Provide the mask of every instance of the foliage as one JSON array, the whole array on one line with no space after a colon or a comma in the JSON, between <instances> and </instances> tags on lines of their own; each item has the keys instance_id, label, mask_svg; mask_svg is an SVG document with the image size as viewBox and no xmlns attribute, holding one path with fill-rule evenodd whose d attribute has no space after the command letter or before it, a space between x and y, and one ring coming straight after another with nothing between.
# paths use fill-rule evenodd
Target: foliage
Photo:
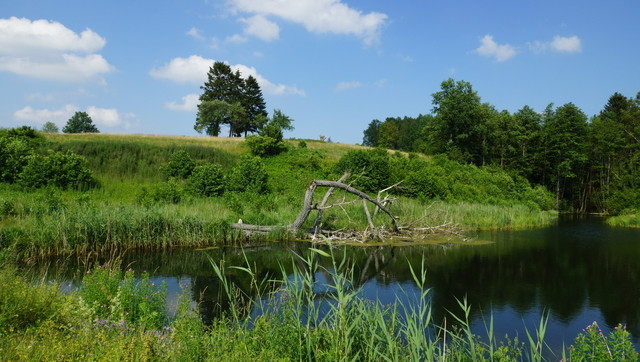
<instances>
[{"instance_id":1,"label":"foliage","mask_svg":"<svg viewBox=\"0 0 640 362\"><path fill-rule=\"evenodd\" d=\"M165 282L159 285L149 280L149 273L143 272L140 278L136 279L133 270L129 269L123 274L116 262L115 264L98 265L84 276L80 296L90 310L94 320L103 323L110 321L117 322L124 321L142 325L150 329L158 329L162 327L165 321L164 305L167 292Z\"/></svg>"},{"instance_id":2,"label":"foliage","mask_svg":"<svg viewBox=\"0 0 640 362\"><path fill-rule=\"evenodd\" d=\"M65 133L99 133L99 131L93 123L93 121L89 115L85 112L75 112L75 114L69 119L65 125L62 130Z\"/></svg>"},{"instance_id":3,"label":"foliage","mask_svg":"<svg viewBox=\"0 0 640 362\"><path fill-rule=\"evenodd\" d=\"M55 123L48 121L43 126L41 130L41 132L46 133L57 133L59 132L59 128L58 127Z\"/></svg>"},{"instance_id":4,"label":"foliage","mask_svg":"<svg viewBox=\"0 0 640 362\"><path fill-rule=\"evenodd\" d=\"M189 153L182 149L173 153L170 157L168 162L163 166L162 171L166 178L172 178L185 179L189 177L192 173L195 167L195 162L192 158Z\"/></svg>"},{"instance_id":5,"label":"foliage","mask_svg":"<svg viewBox=\"0 0 640 362\"><path fill-rule=\"evenodd\" d=\"M27 163L19 175L19 182L23 185L30 188L39 188L48 186L52 186L64 189L87 189L97 186L97 182L93 177L89 169L85 158L70 152L65 153L49 151L46 155L35 154L28 157Z\"/></svg>"},{"instance_id":6,"label":"foliage","mask_svg":"<svg viewBox=\"0 0 640 362\"><path fill-rule=\"evenodd\" d=\"M622 361L624 360L637 361L639 356L631 341L631 335L622 324L618 324L612 332L606 337L596 322L594 322L585 328L575 339L573 345L569 347L569 356L571 360L582 361Z\"/></svg>"},{"instance_id":7,"label":"foliage","mask_svg":"<svg viewBox=\"0 0 640 362\"><path fill-rule=\"evenodd\" d=\"M35 150L38 147L44 143L44 137L39 133L30 127L25 126L6 130L0 130L0 182L5 182L12 183L18 180L18 176L28 161L29 157Z\"/></svg>"},{"instance_id":8,"label":"foliage","mask_svg":"<svg viewBox=\"0 0 640 362\"><path fill-rule=\"evenodd\" d=\"M218 136L221 125L229 125L229 136L237 137L261 129L267 114L265 110L265 103L259 85L254 77L250 75L244 80L239 71L233 72L228 64L216 61L207 73L207 80L201 88L204 92L200 97L201 102L198 106L198 117L194 128L199 132L205 131L209 135Z\"/></svg>"},{"instance_id":9,"label":"foliage","mask_svg":"<svg viewBox=\"0 0 640 362\"><path fill-rule=\"evenodd\" d=\"M54 286L40 285L34 285L30 283L24 278L17 275L14 269L4 266L0 266L0 336L6 333L23 331L28 328L37 326L47 320L54 320L62 323L66 322L69 312L66 305L66 298L60 294Z\"/></svg>"},{"instance_id":10,"label":"foliage","mask_svg":"<svg viewBox=\"0 0 640 362\"><path fill-rule=\"evenodd\" d=\"M335 172L341 174L345 172L349 172L353 174L355 179L353 186L367 192L376 192L391 185L390 182L390 170L389 157L385 149L374 149L372 150L356 150L350 151L341 158L335 166Z\"/></svg>"},{"instance_id":11,"label":"foliage","mask_svg":"<svg viewBox=\"0 0 640 362\"><path fill-rule=\"evenodd\" d=\"M260 194L268 192L268 176L263 163L260 158L255 156L246 155L241 157L237 164L233 167L227 177L227 189L231 191L244 192L254 192Z\"/></svg>"},{"instance_id":12,"label":"foliage","mask_svg":"<svg viewBox=\"0 0 640 362\"><path fill-rule=\"evenodd\" d=\"M203 197L219 196L223 194L225 190L225 185L224 174L221 166L217 164L206 164L208 165L196 166L193 172L189 177L187 181L186 190L193 195Z\"/></svg>"}]
</instances>

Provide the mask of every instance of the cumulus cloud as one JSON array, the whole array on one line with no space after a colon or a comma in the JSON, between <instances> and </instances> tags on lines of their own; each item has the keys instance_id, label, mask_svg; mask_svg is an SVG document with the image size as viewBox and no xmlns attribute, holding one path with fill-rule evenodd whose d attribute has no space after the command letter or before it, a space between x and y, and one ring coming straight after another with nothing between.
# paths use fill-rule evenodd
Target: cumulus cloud
<instances>
[{"instance_id":1,"label":"cumulus cloud","mask_svg":"<svg viewBox=\"0 0 640 362\"><path fill-rule=\"evenodd\" d=\"M215 62L215 60L206 58L197 55L193 55L187 58L175 58L165 65L151 70L150 75L155 78L164 79L168 79L178 83L184 83L203 84L206 80L209 69ZM286 94L305 95L305 92L294 86L273 83L258 73L255 68L240 64L235 65L231 65L232 71L239 70L243 77L253 76L258 82L262 90L268 94L281 95Z\"/></svg>"},{"instance_id":2,"label":"cumulus cloud","mask_svg":"<svg viewBox=\"0 0 640 362\"><path fill-rule=\"evenodd\" d=\"M131 125L129 120L135 118L135 115L132 113L128 113L121 115L116 109L112 108L100 108L93 106L89 106L86 111L96 125L106 127L112 127L123 126L128 129Z\"/></svg>"},{"instance_id":3,"label":"cumulus cloud","mask_svg":"<svg viewBox=\"0 0 640 362\"><path fill-rule=\"evenodd\" d=\"M565 52L570 53L581 52L582 49L581 40L576 36L567 37L555 36L553 40L550 44L551 48L559 52Z\"/></svg>"},{"instance_id":4,"label":"cumulus cloud","mask_svg":"<svg viewBox=\"0 0 640 362\"><path fill-rule=\"evenodd\" d=\"M272 16L303 25L308 31L320 34L327 33L353 35L362 39L364 43L370 45L379 42L380 32L388 17L386 14L375 12L365 13L352 8L338 0L263 0L259 1L251 0L230 0L232 7L235 11L251 13L264 16Z\"/></svg>"},{"instance_id":5,"label":"cumulus cloud","mask_svg":"<svg viewBox=\"0 0 640 362\"><path fill-rule=\"evenodd\" d=\"M350 81L348 82L339 82L334 89L334 92L342 92L350 89L357 88L361 87L363 85L361 82L357 81Z\"/></svg>"},{"instance_id":6,"label":"cumulus cloud","mask_svg":"<svg viewBox=\"0 0 640 362\"><path fill-rule=\"evenodd\" d=\"M500 62L508 60L516 54L515 48L508 44L501 45L495 42L491 35L485 35L481 40L481 45L474 51L484 56L490 57L494 57L497 62Z\"/></svg>"},{"instance_id":7,"label":"cumulus cloud","mask_svg":"<svg viewBox=\"0 0 640 362\"><path fill-rule=\"evenodd\" d=\"M238 44L246 42L248 39L239 34L234 34L234 35L227 37L225 40L226 43L233 43Z\"/></svg>"},{"instance_id":8,"label":"cumulus cloud","mask_svg":"<svg viewBox=\"0 0 640 362\"><path fill-rule=\"evenodd\" d=\"M536 41L529 43L529 49L535 53L541 53L545 52L549 49L553 51L567 53L577 53L582 51L582 44L581 40L578 36L564 37L556 35L552 41L544 42L536 40Z\"/></svg>"},{"instance_id":9,"label":"cumulus cloud","mask_svg":"<svg viewBox=\"0 0 640 362\"><path fill-rule=\"evenodd\" d=\"M215 62L215 60L206 58L196 55L192 55L191 57L185 58L178 57L173 59L167 64L158 68L155 68L150 71L150 75L155 78L164 79L168 79L178 83L191 83L198 84L202 83L206 80L209 69Z\"/></svg>"},{"instance_id":10,"label":"cumulus cloud","mask_svg":"<svg viewBox=\"0 0 640 362\"><path fill-rule=\"evenodd\" d=\"M12 17L8 19L0 19L0 70L37 78L65 82L80 82L90 80L105 82L101 75L115 69L101 55L93 53L103 48L106 43L105 39L89 29L77 34L60 23L46 20L31 20L24 18Z\"/></svg>"},{"instance_id":11,"label":"cumulus cloud","mask_svg":"<svg viewBox=\"0 0 640 362\"><path fill-rule=\"evenodd\" d=\"M14 112L14 118L21 121L30 122L42 125L47 122L52 122L61 127L65 125L69 118L79 109L75 106L69 104L55 110L43 109L34 109L30 106L27 106L19 110Z\"/></svg>"},{"instance_id":12,"label":"cumulus cloud","mask_svg":"<svg viewBox=\"0 0 640 362\"><path fill-rule=\"evenodd\" d=\"M165 107L170 110L177 111L191 112L197 110L197 107L200 102L199 95L195 94L189 94L181 98L182 103L170 102L165 104Z\"/></svg>"},{"instance_id":13,"label":"cumulus cloud","mask_svg":"<svg viewBox=\"0 0 640 362\"><path fill-rule=\"evenodd\" d=\"M249 18L243 18L239 20L245 24L244 34L254 36L259 38L265 41L271 41L275 40L279 38L279 33L280 29L278 25L261 15L256 15Z\"/></svg>"},{"instance_id":14,"label":"cumulus cloud","mask_svg":"<svg viewBox=\"0 0 640 362\"><path fill-rule=\"evenodd\" d=\"M67 122L79 109L77 106L68 104L60 108L52 110L48 109L35 109L29 106L14 112L15 119L22 121L30 122L38 124L43 124L47 122L52 122L62 128ZM86 111L96 125L103 127L112 127L123 126L126 128L130 127L130 120L135 118L135 114L129 113L122 115L115 109L100 108L93 106L89 106Z\"/></svg>"}]
</instances>

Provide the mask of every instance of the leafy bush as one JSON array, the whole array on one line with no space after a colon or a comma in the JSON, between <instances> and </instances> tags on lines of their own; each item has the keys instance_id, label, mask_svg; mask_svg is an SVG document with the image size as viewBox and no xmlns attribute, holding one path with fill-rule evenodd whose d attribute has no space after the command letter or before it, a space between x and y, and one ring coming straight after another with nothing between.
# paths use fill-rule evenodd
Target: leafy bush
<instances>
[{"instance_id":1,"label":"leafy bush","mask_svg":"<svg viewBox=\"0 0 640 362\"><path fill-rule=\"evenodd\" d=\"M223 171L221 166L216 164L209 164L195 167L193 173L189 176L186 187L186 190L193 195L198 196L210 197L213 196L219 196L223 194L225 190L225 183Z\"/></svg>"},{"instance_id":2,"label":"leafy bush","mask_svg":"<svg viewBox=\"0 0 640 362\"><path fill-rule=\"evenodd\" d=\"M249 147L252 154L256 156L265 156L276 155L286 150L286 146L284 142L281 128L276 125L269 123L260 131L259 135L251 135L247 137L245 142Z\"/></svg>"},{"instance_id":3,"label":"leafy bush","mask_svg":"<svg viewBox=\"0 0 640 362\"><path fill-rule=\"evenodd\" d=\"M185 179L189 177L193 171L195 167L195 162L189 154L184 150L178 150L171 155L167 164L163 167L162 171L166 178L176 177L175 178Z\"/></svg>"},{"instance_id":4,"label":"leafy bush","mask_svg":"<svg viewBox=\"0 0 640 362\"><path fill-rule=\"evenodd\" d=\"M245 155L239 161L231 170L227 178L227 189L231 191L244 192L253 192L261 194L268 192L268 175L261 159L255 156Z\"/></svg>"},{"instance_id":5,"label":"leafy bush","mask_svg":"<svg viewBox=\"0 0 640 362\"><path fill-rule=\"evenodd\" d=\"M47 155L39 155L35 154L30 156L26 165L19 176L20 183L27 187L38 188L48 186L53 186L64 189L85 189L97 186L97 182L93 177L89 169L85 158L70 152L64 153L50 151Z\"/></svg>"},{"instance_id":6,"label":"leafy bush","mask_svg":"<svg viewBox=\"0 0 640 362\"><path fill-rule=\"evenodd\" d=\"M307 145L306 141L302 140L301 139L298 143L298 148L307 148Z\"/></svg>"},{"instance_id":7,"label":"leafy bush","mask_svg":"<svg viewBox=\"0 0 640 362\"><path fill-rule=\"evenodd\" d=\"M353 175L352 179L356 179L353 186L367 192L374 192L390 186L390 159L385 149L374 149L372 150L354 150L347 153L339 160L335 167L335 172L340 173L349 172Z\"/></svg>"},{"instance_id":8,"label":"leafy bush","mask_svg":"<svg viewBox=\"0 0 640 362\"><path fill-rule=\"evenodd\" d=\"M44 138L41 134L29 127L25 126L6 130L0 130L0 182L7 182L12 183L16 181L19 174L28 162L28 157L33 153L35 148L44 142Z\"/></svg>"}]
</instances>

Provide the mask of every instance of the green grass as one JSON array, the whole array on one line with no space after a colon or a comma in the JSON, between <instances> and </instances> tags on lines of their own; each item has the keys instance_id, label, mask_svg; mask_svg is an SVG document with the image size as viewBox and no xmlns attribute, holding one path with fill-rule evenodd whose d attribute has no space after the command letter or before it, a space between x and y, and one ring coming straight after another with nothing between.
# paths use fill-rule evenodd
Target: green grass
<instances>
[{"instance_id":1,"label":"green grass","mask_svg":"<svg viewBox=\"0 0 640 362\"><path fill-rule=\"evenodd\" d=\"M615 216L607 218L606 223L612 226L621 227L640 228L640 215L636 214L626 214L624 215Z\"/></svg>"}]
</instances>

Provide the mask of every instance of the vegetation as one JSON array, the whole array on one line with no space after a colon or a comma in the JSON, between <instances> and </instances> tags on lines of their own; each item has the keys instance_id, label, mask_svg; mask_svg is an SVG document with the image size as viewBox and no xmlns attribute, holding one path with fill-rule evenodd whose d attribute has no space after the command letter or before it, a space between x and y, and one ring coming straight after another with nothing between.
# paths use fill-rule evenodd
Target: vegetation
<instances>
[{"instance_id":1,"label":"vegetation","mask_svg":"<svg viewBox=\"0 0 640 362\"><path fill-rule=\"evenodd\" d=\"M68 120L67 124L63 127L62 131L65 133L99 133L99 131L93 123L93 121L89 115L85 112L75 112L75 114Z\"/></svg>"},{"instance_id":2,"label":"vegetation","mask_svg":"<svg viewBox=\"0 0 640 362\"><path fill-rule=\"evenodd\" d=\"M640 93L634 98L627 98L617 92L611 96L600 113L589 119L573 102L557 107L550 103L540 114L527 105L513 114L505 110L500 111L488 103L482 103L481 99L470 83L448 79L441 83L441 90L432 95L433 113L416 117L388 118L383 122L374 119L364 131L363 145L436 155L443 154L452 160L481 167L496 167L525 178L534 186L541 185L554 193L556 209L581 213L594 212L613 214L632 214L640 208L640 176L638 164L640 157Z\"/></svg>"},{"instance_id":3,"label":"vegetation","mask_svg":"<svg viewBox=\"0 0 640 362\"><path fill-rule=\"evenodd\" d=\"M496 336L492 318L485 325L485 333L475 334L471 329L469 317L471 307L465 299L458 301L459 310L449 312L449 323L437 324L433 318L424 267L408 267L420 292L404 303L399 296L395 303L388 305L367 301L363 298L351 265L345 259L318 249L311 249L307 256L296 255L297 262L292 261L293 273L291 277L282 267L282 274L259 277L251 265L229 267L210 259L214 274L219 278L224 296L218 303L227 306L222 317L205 326L183 294L174 313L166 311L166 288L151 281L144 273L135 280L132 270L123 270L118 261L96 266L86 272L80 289L64 294L52 286L31 283L6 266L0 268L0 350L5 359L40 360L115 359L142 360L312 360L323 361L364 360L423 360L427 361L492 360L508 361L557 359L613 361L639 359L625 326L619 326L606 337L594 322L576 337L574 343L561 351L551 351L546 346L546 317L523 339ZM250 279L248 289L234 283L234 274L243 274ZM316 272L323 272L330 281L327 285L313 277Z\"/></svg>"}]
</instances>

